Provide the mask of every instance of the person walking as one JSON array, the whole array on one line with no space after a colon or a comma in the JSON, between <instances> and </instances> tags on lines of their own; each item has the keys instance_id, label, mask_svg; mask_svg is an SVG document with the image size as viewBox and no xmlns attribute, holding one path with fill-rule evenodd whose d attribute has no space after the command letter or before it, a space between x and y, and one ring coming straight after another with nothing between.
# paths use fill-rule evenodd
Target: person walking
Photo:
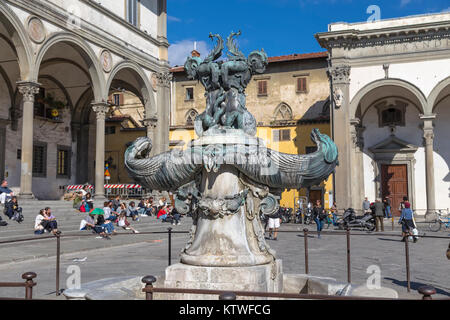
<instances>
[{"instance_id":1,"label":"person walking","mask_svg":"<svg viewBox=\"0 0 450 320\"><path fill-rule=\"evenodd\" d=\"M384 200L383 200L385 216L387 218L391 218L391 202L388 196L386 196Z\"/></svg>"},{"instance_id":2,"label":"person walking","mask_svg":"<svg viewBox=\"0 0 450 320\"><path fill-rule=\"evenodd\" d=\"M281 206L275 213L270 216L269 217L268 221L269 235L269 239L277 241L278 231L280 227L281 223ZM273 237L272 235L273 233Z\"/></svg>"},{"instance_id":3,"label":"person walking","mask_svg":"<svg viewBox=\"0 0 450 320\"><path fill-rule=\"evenodd\" d=\"M413 235L412 231L415 227L413 219L413 212L408 201L405 201L403 204L404 206L398 223L402 225L402 242L406 241L406 237L410 236L414 236ZM414 238L414 242L417 242L417 238L415 236Z\"/></svg>"},{"instance_id":4,"label":"person walking","mask_svg":"<svg viewBox=\"0 0 450 320\"><path fill-rule=\"evenodd\" d=\"M320 233L323 229L324 223L327 218L327 214L323 206L322 205L320 200L317 200L315 206L314 204L313 213L313 218L316 223L317 227L318 236L319 240L321 237Z\"/></svg>"},{"instance_id":5,"label":"person walking","mask_svg":"<svg viewBox=\"0 0 450 320\"><path fill-rule=\"evenodd\" d=\"M377 232L380 231L380 227L381 227L381 231L384 232L384 221L383 223L384 215L384 204L382 203L380 198L377 198L371 209L373 210L375 218L376 226L376 230Z\"/></svg>"}]
</instances>

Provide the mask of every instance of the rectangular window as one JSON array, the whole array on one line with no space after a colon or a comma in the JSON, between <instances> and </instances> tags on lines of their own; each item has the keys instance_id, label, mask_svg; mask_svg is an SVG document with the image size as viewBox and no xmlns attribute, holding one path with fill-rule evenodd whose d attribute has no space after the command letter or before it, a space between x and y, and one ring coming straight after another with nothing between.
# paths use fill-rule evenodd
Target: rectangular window
<instances>
[{"instance_id":1,"label":"rectangular window","mask_svg":"<svg viewBox=\"0 0 450 320\"><path fill-rule=\"evenodd\" d=\"M267 96L267 81L258 81L258 96Z\"/></svg>"},{"instance_id":2,"label":"rectangular window","mask_svg":"<svg viewBox=\"0 0 450 320\"><path fill-rule=\"evenodd\" d=\"M139 0L126 0L126 15L127 21L137 27L138 27L138 20Z\"/></svg>"},{"instance_id":3,"label":"rectangular window","mask_svg":"<svg viewBox=\"0 0 450 320\"><path fill-rule=\"evenodd\" d=\"M307 78L303 77L299 77L301 78L297 78L297 92L299 93L303 93L307 92Z\"/></svg>"},{"instance_id":4,"label":"rectangular window","mask_svg":"<svg viewBox=\"0 0 450 320\"><path fill-rule=\"evenodd\" d=\"M57 153L57 177L70 178L71 155L71 151L70 147L58 146Z\"/></svg>"},{"instance_id":5,"label":"rectangular window","mask_svg":"<svg viewBox=\"0 0 450 320\"><path fill-rule=\"evenodd\" d=\"M46 177L47 159L47 144L45 143L34 143L33 150L33 177Z\"/></svg>"},{"instance_id":6,"label":"rectangular window","mask_svg":"<svg viewBox=\"0 0 450 320\"><path fill-rule=\"evenodd\" d=\"M105 134L108 135L112 135L116 133L116 127L114 126L109 126L105 127Z\"/></svg>"},{"instance_id":7,"label":"rectangular window","mask_svg":"<svg viewBox=\"0 0 450 320\"><path fill-rule=\"evenodd\" d=\"M21 151L21 149L17 149L17 159L20 160L21 160L22 149Z\"/></svg>"},{"instance_id":8,"label":"rectangular window","mask_svg":"<svg viewBox=\"0 0 450 320\"><path fill-rule=\"evenodd\" d=\"M273 130L273 141L275 142L286 141L290 141L290 129L282 129L280 130Z\"/></svg>"},{"instance_id":9,"label":"rectangular window","mask_svg":"<svg viewBox=\"0 0 450 320\"><path fill-rule=\"evenodd\" d=\"M194 88L186 88L186 101L189 101L194 100Z\"/></svg>"},{"instance_id":10,"label":"rectangular window","mask_svg":"<svg viewBox=\"0 0 450 320\"><path fill-rule=\"evenodd\" d=\"M120 94L114 94L113 97L113 104L116 106L121 106L122 104L122 100L123 100L121 96L124 96Z\"/></svg>"}]
</instances>

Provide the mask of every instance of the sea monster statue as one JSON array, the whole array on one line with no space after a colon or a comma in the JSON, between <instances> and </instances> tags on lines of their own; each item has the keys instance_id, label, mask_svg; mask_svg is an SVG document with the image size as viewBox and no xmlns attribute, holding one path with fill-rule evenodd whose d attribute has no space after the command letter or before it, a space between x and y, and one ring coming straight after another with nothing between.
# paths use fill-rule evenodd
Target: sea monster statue
<instances>
[{"instance_id":1,"label":"sea monster statue","mask_svg":"<svg viewBox=\"0 0 450 320\"><path fill-rule=\"evenodd\" d=\"M317 146L317 152L306 155L286 154L267 148L263 140L256 137L256 120L246 107L245 90L253 75L264 73L268 62L267 54L263 51L253 51L246 59L233 40L242 33L238 32L230 35L227 40L228 61L216 61L223 55L224 43L220 35L210 35L210 39L218 39L215 48L204 60L198 57L189 57L184 67L189 78L200 81L206 90L206 110L195 119L195 129L199 138L191 142L185 150L174 150L150 157L152 142L147 138L138 138L125 152L125 165L130 175L135 181L152 190L170 191L175 194L175 206L180 213L192 212L193 222L190 240L181 255L181 262L187 265L209 267L255 266L273 263L275 254L266 243L259 213L270 215L278 210L281 193L286 189L297 189L318 185L333 173L338 162L338 149L329 137L314 129L311 134L311 139Z\"/></svg>"}]
</instances>

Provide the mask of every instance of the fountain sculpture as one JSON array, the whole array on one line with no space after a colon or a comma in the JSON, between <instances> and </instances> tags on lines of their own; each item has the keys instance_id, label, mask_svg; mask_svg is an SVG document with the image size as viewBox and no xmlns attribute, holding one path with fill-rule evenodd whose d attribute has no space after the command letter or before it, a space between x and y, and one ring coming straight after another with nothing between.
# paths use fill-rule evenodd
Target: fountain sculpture
<instances>
[{"instance_id":1,"label":"fountain sculpture","mask_svg":"<svg viewBox=\"0 0 450 320\"><path fill-rule=\"evenodd\" d=\"M203 60L199 57L189 57L184 65L189 78L200 81L206 90L206 110L195 119L195 130L199 138L191 142L185 150L173 150L151 157L152 142L147 138L138 138L125 152L125 164L131 177L147 188L160 191L172 191L175 195L175 207L181 213L186 213L193 208L193 223L190 239L181 254L181 263L166 268L165 286L170 287L232 290L282 291L282 263L266 243L259 213L269 215L278 210L281 192L286 189L297 189L318 185L333 173L338 162L338 152L336 146L330 138L314 129L310 137L317 145L317 152L307 155L286 154L267 148L263 140L256 137L256 119L247 109L245 90L253 75L264 73L269 60L264 51L253 51L247 59L234 42L239 33L232 33L227 39L227 61L218 61L224 49L224 42L221 36L210 34L210 38L217 41L214 50ZM186 202L188 195L194 205L189 206Z\"/></svg>"}]
</instances>

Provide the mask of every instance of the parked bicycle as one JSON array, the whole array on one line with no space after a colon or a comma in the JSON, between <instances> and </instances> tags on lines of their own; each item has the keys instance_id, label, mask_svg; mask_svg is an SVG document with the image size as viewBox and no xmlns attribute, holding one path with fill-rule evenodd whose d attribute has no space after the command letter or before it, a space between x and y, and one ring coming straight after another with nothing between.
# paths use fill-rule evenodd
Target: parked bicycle
<instances>
[{"instance_id":1,"label":"parked bicycle","mask_svg":"<svg viewBox=\"0 0 450 320\"><path fill-rule=\"evenodd\" d=\"M448 213L444 216L441 209L436 213L437 215L437 219L434 220L429 223L429 230L433 232L437 232L441 230L442 226L443 226L447 229L449 229L450 227L450 217L448 214Z\"/></svg>"}]
</instances>

